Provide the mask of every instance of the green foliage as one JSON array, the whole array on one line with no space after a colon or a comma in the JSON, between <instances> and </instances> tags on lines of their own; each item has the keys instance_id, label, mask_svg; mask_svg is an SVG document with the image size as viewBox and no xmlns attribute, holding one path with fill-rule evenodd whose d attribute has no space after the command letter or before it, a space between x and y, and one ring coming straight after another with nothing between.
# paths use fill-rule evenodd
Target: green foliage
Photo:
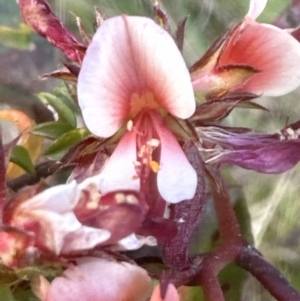
<instances>
[{"instance_id":1,"label":"green foliage","mask_svg":"<svg viewBox=\"0 0 300 301\"><path fill-rule=\"evenodd\" d=\"M32 162L29 154L27 150L23 146L17 145L16 145L12 150L10 161L16 164L22 168L28 173L33 174L35 173L35 168Z\"/></svg>"},{"instance_id":2,"label":"green foliage","mask_svg":"<svg viewBox=\"0 0 300 301\"><path fill-rule=\"evenodd\" d=\"M68 124L75 129L76 125L76 117L70 108L63 102L61 98L57 97L55 94L47 93L43 93L45 92L38 94L38 96L44 103L49 105L55 110L58 115L58 121Z\"/></svg>"},{"instance_id":3,"label":"green foliage","mask_svg":"<svg viewBox=\"0 0 300 301\"><path fill-rule=\"evenodd\" d=\"M72 146L84 139L89 133L88 129L80 128L76 128L77 124L76 115L80 114L77 104L74 101L68 94L67 89L60 86L52 93L39 93L38 96L44 104L50 106L54 110L58 117L56 121L52 121L39 124L32 129L32 133L39 135L54 141L45 151L45 155L50 157L55 160L60 160Z\"/></svg>"},{"instance_id":4,"label":"green foliage","mask_svg":"<svg viewBox=\"0 0 300 301\"><path fill-rule=\"evenodd\" d=\"M79 142L90 134L90 133L87 129L83 128L79 129L75 129L68 132L62 135L61 137L54 141L52 145L47 149L46 148L45 154L55 160L59 160L66 154L69 149L77 143Z\"/></svg>"},{"instance_id":5,"label":"green foliage","mask_svg":"<svg viewBox=\"0 0 300 301\"><path fill-rule=\"evenodd\" d=\"M74 129L70 124L60 121L50 121L52 122L48 122L40 124L34 127L32 131L30 131L34 134L42 136L49 139L57 139L64 134L69 131L73 129Z\"/></svg>"}]
</instances>

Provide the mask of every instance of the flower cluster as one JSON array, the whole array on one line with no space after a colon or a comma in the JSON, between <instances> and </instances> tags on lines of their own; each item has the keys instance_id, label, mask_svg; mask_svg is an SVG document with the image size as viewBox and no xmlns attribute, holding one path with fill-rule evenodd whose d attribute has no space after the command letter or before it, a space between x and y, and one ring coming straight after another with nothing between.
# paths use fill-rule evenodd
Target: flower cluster
<instances>
[{"instance_id":1,"label":"flower cluster","mask_svg":"<svg viewBox=\"0 0 300 301\"><path fill-rule=\"evenodd\" d=\"M68 70L54 72L51 76L67 74L77 82L78 103L85 125L94 136L101 138L100 152L105 158L99 169L90 177L87 171L76 182L76 167L71 175L68 183L52 187L40 192L40 185L25 188L17 193L5 206L3 212L3 227L0 236L0 255L4 264L12 268L19 267L45 258L64 267L64 272L50 283L43 275L33 277L32 289L42 301L75 300L98 300L175 301L180 299L176 287L190 282L161 276L161 284L152 292L151 278L145 270L118 252L138 249L145 245L162 247L168 266L178 267L182 270L192 266L190 257L186 253L195 223L201 212L199 198L206 199L204 173L209 169L218 169L223 162L266 173L278 173L288 170L299 162L299 121L275 135L259 134L243 128L226 128L213 124L226 117L241 102L251 103L251 99L262 95L277 96L288 93L300 85L300 44L290 33L268 24L261 24L255 21L266 6L267 1L251 0L249 11L241 23L231 28L211 46L201 59L189 68L171 34L151 19L144 17L121 15L103 20L90 41L80 42L57 18L44 0L18 0L23 20L35 31L64 52L71 62L67 64ZM183 239L184 249L176 240ZM199 150L207 162L204 166ZM164 13L158 7L159 17ZM68 155L77 153L74 149ZM208 171L212 178L214 172Z\"/></svg>"}]
</instances>

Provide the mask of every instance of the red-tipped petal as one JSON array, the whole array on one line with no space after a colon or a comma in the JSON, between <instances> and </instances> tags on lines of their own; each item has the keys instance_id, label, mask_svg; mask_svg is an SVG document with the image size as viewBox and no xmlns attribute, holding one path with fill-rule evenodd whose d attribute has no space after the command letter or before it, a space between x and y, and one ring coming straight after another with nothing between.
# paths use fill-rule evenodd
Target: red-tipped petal
<instances>
[{"instance_id":1,"label":"red-tipped petal","mask_svg":"<svg viewBox=\"0 0 300 301\"><path fill-rule=\"evenodd\" d=\"M300 44L288 33L274 26L265 24L260 24L250 20L246 19L235 32L221 54L219 59L218 66L233 65L248 65L255 68L260 71L252 76L244 85L237 88L238 91L250 92L258 95L262 94L270 96L277 96L285 94L293 90L300 85Z\"/></svg>"},{"instance_id":2,"label":"red-tipped petal","mask_svg":"<svg viewBox=\"0 0 300 301\"><path fill-rule=\"evenodd\" d=\"M83 112L84 119L89 129L95 134L102 137L109 137L117 131L132 112L131 101L134 94L141 97L147 93L151 95L159 106L164 108L174 115L181 118L187 118L192 115L195 109L194 96L189 74L181 54L171 36L164 30L150 19L142 17L130 17L122 15L106 20L98 30L87 50L79 76L78 87L79 104Z\"/></svg>"},{"instance_id":3,"label":"red-tipped petal","mask_svg":"<svg viewBox=\"0 0 300 301\"><path fill-rule=\"evenodd\" d=\"M130 190L139 191L140 187L140 180L136 176L136 172L134 163L136 162L136 133L133 131L127 131L123 136L117 146L113 153L104 167L103 170L99 176L102 178L101 185L101 193L104 194L115 191L124 190Z\"/></svg>"}]
</instances>

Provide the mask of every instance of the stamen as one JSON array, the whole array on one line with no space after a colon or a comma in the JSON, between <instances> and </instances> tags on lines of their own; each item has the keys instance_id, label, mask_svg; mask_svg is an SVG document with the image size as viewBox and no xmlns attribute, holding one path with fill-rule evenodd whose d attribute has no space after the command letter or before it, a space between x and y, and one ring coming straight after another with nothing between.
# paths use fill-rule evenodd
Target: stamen
<instances>
[{"instance_id":1,"label":"stamen","mask_svg":"<svg viewBox=\"0 0 300 301\"><path fill-rule=\"evenodd\" d=\"M130 204L138 204L138 200L137 199L134 195L130 194L131 195L127 195L126 198L126 202Z\"/></svg>"},{"instance_id":2,"label":"stamen","mask_svg":"<svg viewBox=\"0 0 300 301\"><path fill-rule=\"evenodd\" d=\"M130 119L127 123L127 129L128 131L132 131L133 127L133 121L131 120Z\"/></svg>"},{"instance_id":3,"label":"stamen","mask_svg":"<svg viewBox=\"0 0 300 301\"><path fill-rule=\"evenodd\" d=\"M152 147L155 148L159 146L160 145L160 141L157 139L153 139L155 138L151 139L148 141L147 140L147 145Z\"/></svg>"},{"instance_id":4,"label":"stamen","mask_svg":"<svg viewBox=\"0 0 300 301\"><path fill-rule=\"evenodd\" d=\"M119 193L115 194L115 199L116 203L125 203L126 201L126 196L122 193Z\"/></svg>"},{"instance_id":5,"label":"stamen","mask_svg":"<svg viewBox=\"0 0 300 301\"><path fill-rule=\"evenodd\" d=\"M158 162L153 160L149 162L149 164L152 171L156 173L160 170L160 166Z\"/></svg>"}]
</instances>

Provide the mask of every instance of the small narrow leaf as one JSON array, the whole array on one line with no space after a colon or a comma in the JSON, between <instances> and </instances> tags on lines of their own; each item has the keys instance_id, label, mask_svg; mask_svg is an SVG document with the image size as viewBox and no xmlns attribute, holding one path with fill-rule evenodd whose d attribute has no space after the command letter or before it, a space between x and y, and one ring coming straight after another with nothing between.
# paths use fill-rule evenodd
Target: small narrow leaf
<instances>
[{"instance_id":1,"label":"small narrow leaf","mask_svg":"<svg viewBox=\"0 0 300 301\"><path fill-rule=\"evenodd\" d=\"M60 138L55 141L46 151L45 154L56 160L60 160L68 151L70 148L83 139L89 135L91 133L86 129L81 128L83 129L75 129L65 134Z\"/></svg>"},{"instance_id":2,"label":"small narrow leaf","mask_svg":"<svg viewBox=\"0 0 300 301\"><path fill-rule=\"evenodd\" d=\"M52 94L43 92L38 94L39 98L45 103L50 105L57 112L59 119L59 121L67 123L74 128L76 127L76 118L74 114L70 108L63 102L63 100Z\"/></svg>"},{"instance_id":3,"label":"small narrow leaf","mask_svg":"<svg viewBox=\"0 0 300 301\"><path fill-rule=\"evenodd\" d=\"M154 10L155 16L159 25L167 31L170 32L170 27L168 15L165 12L160 5L159 1L155 1L153 6Z\"/></svg>"},{"instance_id":4,"label":"small narrow leaf","mask_svg":"<svg viewBox=\"0 0 300 301\"><path fill-rule=\"evenodd\" d=\"M185 25L188 17L185 17L185 18L181 20L177 26L177 28L175 38L176 43L178 47L181 52L183 51L184 41L184 35Z\"/></svg>"},{"instance_id":5,"label":"small narrow leaf","mask_svg":"<svg viewBox=\"0 0 300 301\"><path fill-rule=\"evenodd\" d=\"M30 131L34 134L42 136L49 139L57 139L61 136L69 131L71 131L73 128L70 124L59 121L51 121L53 122L48 122L40 124L34 127L32 131Z\"/></svg>"},{"instance_id":6,"label":"small narrow leaf","mask_svg":"<svg viewBox=\"0 0 300 301\"><path fill-rule=\"evenodd\" d=\"M35 168L32 162L28 152L23 146L17 145L13 148L11 156L10 161L16 164L22 168L28 173L33 174L35 173Z\"/></svg>"}]
</instances>

